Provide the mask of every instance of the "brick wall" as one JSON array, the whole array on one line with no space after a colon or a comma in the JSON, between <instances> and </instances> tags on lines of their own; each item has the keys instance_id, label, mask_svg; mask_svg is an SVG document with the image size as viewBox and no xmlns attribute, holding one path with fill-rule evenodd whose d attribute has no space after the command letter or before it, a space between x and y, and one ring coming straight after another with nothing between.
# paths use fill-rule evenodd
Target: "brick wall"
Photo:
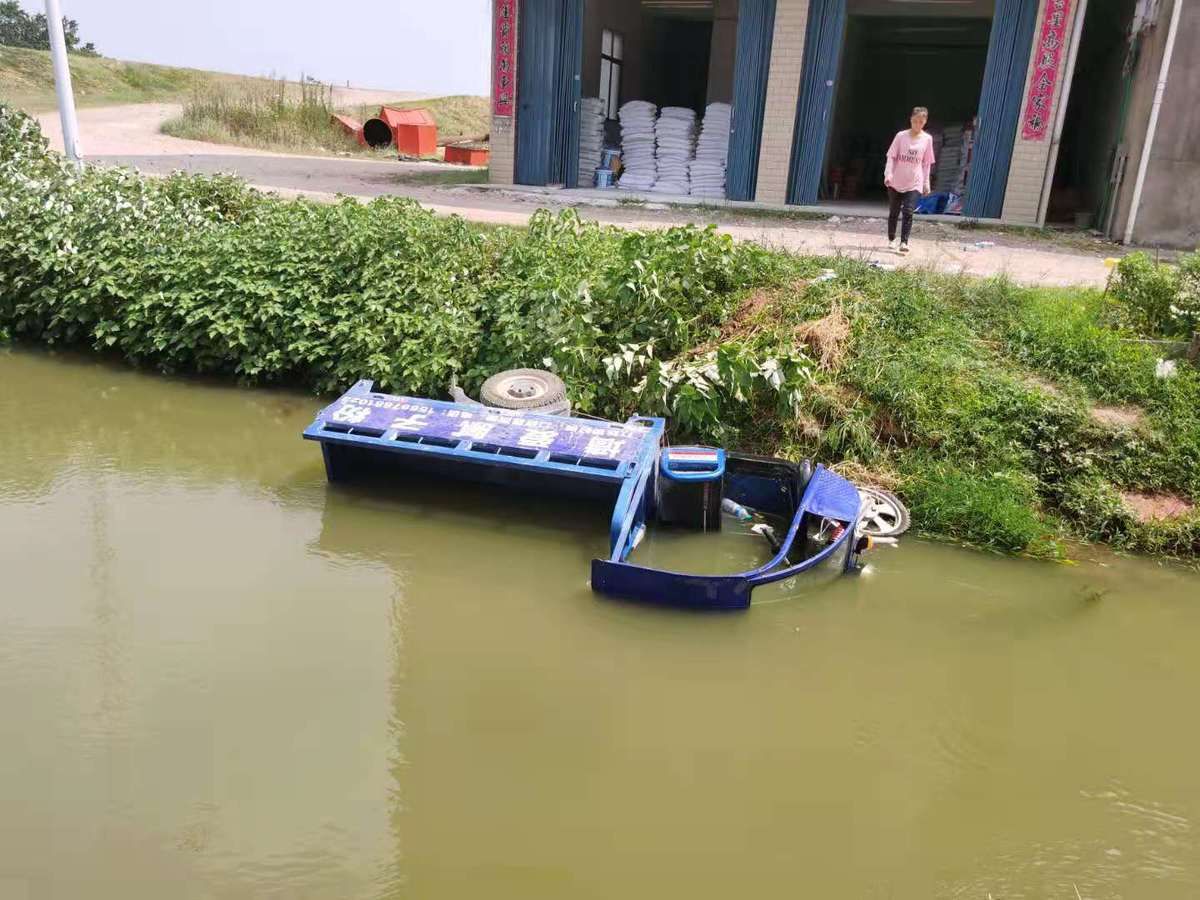
<instances>
[{"instance_id":1,"label":"brick wall","mask_svg":"<svg viewBox=\"0 0 1200 900\"><path fill-rule=\"evenodd\" d=\"M1053 123L1064 99L1061 94L1071 47L1075 18L1079 10L1079 0L1072 0L1071 17L1066 29L1066 41L1062 49L1050 116L1051 128L1042 140L1027 141L1022 138L1023 119L1035 62L1047 0L1040 0L1028 70L1021 98L1021 117L1018 121L1010 170L1001 217L1003 221L1015 224L1036 224L1053 133Z\"/></svg>"},{"instance_id":2,"label":"brick wall","mask_svg":"<svg viewBox=\"0 0 1200 900\"><path fill-rule=\"evenodd\" d=\"M490 137L489 183L509 186L514 183L515 165L515 117L503 117L493 116Z\"/></svg>"},{"instance_id":3,"label":"brick wall","mask_svg":"<svg viewBox=\"0 0 1200 900\"><path fill-rule=\"evenodd\" d=\"M755 199L760 202L785 203L797 103L799 95L809 0L777 0L772 47L764 110L764 120Z\"/></svg>"}]
</instances>

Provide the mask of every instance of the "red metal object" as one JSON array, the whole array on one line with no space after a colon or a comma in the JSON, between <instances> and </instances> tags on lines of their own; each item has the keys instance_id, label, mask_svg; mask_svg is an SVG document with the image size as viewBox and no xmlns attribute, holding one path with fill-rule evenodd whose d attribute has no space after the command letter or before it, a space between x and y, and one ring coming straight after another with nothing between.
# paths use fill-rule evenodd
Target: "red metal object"
<instances>
[{"instance_id":1,"label":"red metal object","mask_svg":"<svg viewBox=\"0 0 1200 900\"><path fill-rule=\"evenodd\" d=\"M363 125L355 119L351 117L335 113L332 117L332 121L339 125L346 133L354 136L359 144L365 145L366 141L363 134Z\"/></svg>"},{"instance_id":2,"label":"red metal object","mask_svg":"<svg viewBox=\"0 0 1200 900\"><path fill-rule=\"evenodd\" d=\"M488 165L490 154L490 149L476 145L446 145L445 150L444 162L473 166L484 166Z\"/></svg>"},{"instance_id":3,"label":"red metal object","mask_svg":"<svg viewBox=\"0 0 1200 900\"><path fill-rule=\"evenodd\" d=\"M379 118L383 119L389 126L394 128L400 125L421 125L436 126L433 116L426 108L401 108L382 106L380 110Z\"/></svg>"},{"instance_id":4,"label":"red metal object","mask_svg":"<svg viewBox=\"0 0 1200 900\"><path fill-rule=\"evenodd\" d=\"M401 155L421 157L430 157L436 154L437 146L437 127L434 119L427 109L422 108L404 109L382 106L379 117L392 129L394 144Z\"/></svg>"}]
</instances>

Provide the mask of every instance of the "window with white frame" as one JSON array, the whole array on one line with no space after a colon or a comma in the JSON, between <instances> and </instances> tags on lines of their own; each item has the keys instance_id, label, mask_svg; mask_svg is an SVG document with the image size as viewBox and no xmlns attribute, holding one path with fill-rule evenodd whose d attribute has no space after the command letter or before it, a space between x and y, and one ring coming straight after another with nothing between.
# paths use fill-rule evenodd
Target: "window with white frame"
<instances>
[{"instance_id":1,"label":"window with white frame","mask_svg":"<svg viewBox=\"0 0 1200 900\"><path fill-rule=\"evenodd\" d=\"M623 60L623 35L606 29L602 33L601 63L599 96L604 101L606 118L616 118L620 101L620 89Z\"/></svg>"}]
</instances>

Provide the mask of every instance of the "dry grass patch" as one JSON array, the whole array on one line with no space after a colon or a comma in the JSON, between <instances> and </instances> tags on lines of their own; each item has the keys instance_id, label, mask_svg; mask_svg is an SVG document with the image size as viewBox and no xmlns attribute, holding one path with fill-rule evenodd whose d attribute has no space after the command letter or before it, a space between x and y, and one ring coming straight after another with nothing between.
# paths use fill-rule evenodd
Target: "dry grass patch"
<instances>
[{"instance_id":1,"label":"dry grass patch","mask_svg":"<svg viewBox=\"0 0 1200 900\"><path fill-rule=\"evenodd\" d=\"M1135 406L1095 406L1089 411L1093 420L1106 427L1118 429L1132 429L1141 425L1145 417L1145 412Z\"/></svg>"},{"instance_id":2,"label":"dry grass patch","mask_svg":"<svg viewBox=\"0 0 1200 900\"><path fill-rule=\"evenodd\" d=\"M899 490L902 484L902 478L895 472L890 469L866 465L853 460L845 460L833 464L830 468L837 474L849 480L857 485L873 487L893 492Z\"/></svg>"},{"instance_id":3,"label":"dry grass patch","mask_svg":"<svg viewBox=\"0 0 1200 900\"><path fill-rule=\"evenodd\" d=\"M827 371L833 371L839 368L845 356L847 342L851 333L851 324L849 318L845 315L839 302L835 302L830 313L823 318L803 323L796 330L796 336L816 354L820 366Z\"/></svg>"}]
</instances>

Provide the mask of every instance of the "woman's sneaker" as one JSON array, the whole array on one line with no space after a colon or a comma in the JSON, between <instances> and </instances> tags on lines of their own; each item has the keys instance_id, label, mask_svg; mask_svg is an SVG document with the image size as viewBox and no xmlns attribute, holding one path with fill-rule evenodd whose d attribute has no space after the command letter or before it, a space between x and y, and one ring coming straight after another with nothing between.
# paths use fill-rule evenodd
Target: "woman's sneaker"
<instances>
[{"instance_id":1,"label":"woman's sneaker","mask_svg":"<svg viewBox=\"0 0 1200 900\"><path fill-rule=\"evenodd\" d=\"M897 239L893 238L888 240L888 250L893 253L897 252L898 244Z\"/></svg>"},{"instance_id":2,"label":"woman's sneaker","mask_svg":"<svg viewBox=\"0 0 1200 900\"><path fill-rule=\"evenodd\" d=\"M899 254L909 254L910 250L908 243L901 243L899 247Z\"/></svg>"}]
</instances>

